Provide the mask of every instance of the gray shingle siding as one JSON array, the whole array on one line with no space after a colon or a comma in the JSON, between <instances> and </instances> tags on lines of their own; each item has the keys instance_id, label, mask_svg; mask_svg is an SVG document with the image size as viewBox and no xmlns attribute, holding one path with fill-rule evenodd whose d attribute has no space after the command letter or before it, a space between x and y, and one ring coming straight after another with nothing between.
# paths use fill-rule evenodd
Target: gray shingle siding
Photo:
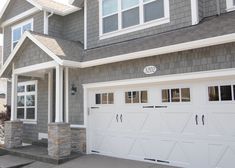
<instances>
[{"instance_id":1,"label":"gray shingle siding","mask_svg":"<svg viewBox=\"0 0 235 168\"><path fill-rule=\"evenodd\" d=\"M88 14L87 18L88 18L87 24L88 28L87 27L88 35L88 48L91 48L108 44L118 42L135 38L137 38L148 35L157 34L162 32L180 28L191 25L191 1L189 0L170 0L170 23L165 24L138 31L111 38L104 40L99 40L99 6L98 1L88 1Z\"/></svg>"},{"instance_id":2,"label":"gray shingle siding","mask_svg":"<svg viewBox=\"0 0 235 168\"><path fill-rule=\"evenodd\" d=\"M52 58L42 50L34 43L31 40L27 39L24 43L20 50L19 50L15 56L14 60L13 60L15 64L15 68L19 68L28 66L41 63L52 61Z\"/></svg>"},{"instance_id":3,"label":"gray shingle siding","mask_svg":"<svg viewBox=\"0 0 235 168\"><path fill-rule=\"evenodd\" d=\"M69 77L70 83L75 84L78 88L78 93L74 96L69 96L70 119L71 124L83 124L83 89L82 84L91 83L110 81L127 79L140 78L152 76L157 76L173 74L185 73L203 71L224 69L227 68L235 68L235 42L227 44L209 47L187 51L150 57L149 58L139 59L100 66L82 69L70 69ZM156 65L160 71L152 75L145 75L143 72L144 67L150 65Z\"/></svg>"},{"instance_id":4,"label":"gray shingle siding","mask_svg":"<svg viewBox=\"0 0 235 168\"><path fill-rule=\"evenodd\" d=\"M206 17L212 16L218 14L217 9L217 0L199 0L199 14L200 20L201 20ZM225 13L226 11L226 0L219 0L220 10L221 13Z\"/></svg>"},{"instance_id":5,"label":"gray shingle siding","mask_svg":"<svg viewBox=\"0 0 235 168\"><path fill-rule=\"evenodd\" d=\"M43 133L47 133L48 131L48 76L46 75L44 79L39 79L38 82L38 105L37 103L38 111L37 116L38 116L37 120L38 132Z\"/></svg>"},{"instance_id":6,"label":"gray shingle siding","mask_svg":"<svg viewBox=\"0 0 235 168\"><path fill-rule=\"evenodd\" d=\"M3 16L1 21L4 21L16 16L28 10L33 8L34 6L29 3L25 0L11 0L9 5L6 10L6 11Z\"/></svg>"},{"instance_id":7,"label":"gray shingle siding","mask_svg":"<svg viewBox=\"0 0 235 168\"><path fill-rule=\"evenodd\" d=\"M38 134L37 125L35 124L24 124L23 127L23 142L26 143L30 143L34 141L38 140Z\"/></svg>"},{"instance_id":8,"label":"gray shingle siding","mask_svg":"<svg viewBox=\"0 0 235 168\"><path fill-rule=\"evenodd\" d=\"M63 16L53 15L49 20L49 35L65 39L75 41L79 41L83 43L84 39L84 11L82 8L81 10L73 13L69 15L62 17Z\"/></svg>"},{"instance_id":9,"label":"gray shingle siding","mask_svg":"<svg viewBox=\"0 0 235 168\"><path fill-rule=\"evenodd\" d=\"M30 19L33 18L34 22L33 21L34 27L34 31L36 32L43 33L44 29L43 26L44 21L43 12L40 12L32 16L26 18L18 22L11 25L5 27L4 30L4 41L3 46L4 44L4 48L3 53L4 51L3 61L5 62L6 60L9 56L11 52L11 40L12 36L11 31L11 27L15 25L20 24L20 23Z\"/></svg>"}]
</instances>

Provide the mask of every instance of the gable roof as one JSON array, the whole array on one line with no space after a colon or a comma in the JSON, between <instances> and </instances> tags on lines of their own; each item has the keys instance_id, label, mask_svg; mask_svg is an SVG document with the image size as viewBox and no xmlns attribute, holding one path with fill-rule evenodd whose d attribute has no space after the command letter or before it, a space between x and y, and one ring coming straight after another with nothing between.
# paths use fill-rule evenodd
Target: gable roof
<instances>
[{"instance_id":1,"label":"gable roof","mask_svg":"<svg viewBox=\"0 0 235 168\"><path fill-rule=\"evenodd\" d=\"M49 12L53 12L55 14L63 16L70 14L76 11L80 10L80 8L73 5L60 3L56 1L50 0L25 0L40 10L44 10ZM2 17L6 10L11 0L7 0L7 1L4 6L1 12L0 13L0 18Z\"/></svg>"}]
</instances>

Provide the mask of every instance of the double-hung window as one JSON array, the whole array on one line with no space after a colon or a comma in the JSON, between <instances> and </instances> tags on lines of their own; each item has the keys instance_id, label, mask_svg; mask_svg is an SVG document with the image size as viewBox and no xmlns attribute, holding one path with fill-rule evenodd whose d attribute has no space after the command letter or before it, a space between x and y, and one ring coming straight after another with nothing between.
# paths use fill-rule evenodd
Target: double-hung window
<instances>
[{"instance_id":1,"label":"double-hung window","mask_svg":"<svg viewBox=\"0 0 235 168\"><path fill-rule=\"evenodd\" d=\"M227 7L227 11L231 11L235 10L235 0L226 0Z\"/></svg>"},{"instance_id":2,"label":"double-hung window","mask_svg":"<svg viewBox=\"0 0 235 168\"><path fill-rule=\"evenodd\" d=\"M112 34L113 36L117 35L131 32L157 25L162 24L169 22L169 0L100 0L100 35L103 36Z\"/></svg>"},{"instance_id":3,"label":"double-hung window","mask_svg":"<svg viewBox=\"0 0 235 168\"><path fill-rule=\"evenodd\" d=\"M24 32L29 30L33 30L33 19L29 20L25 22L19 24L12 27L12 50L13 50L19 41Z\"/></svg>"},{"instance_id":4,"label":"double-hung window","mask_svg":"<svg viewBox=\"0 0 235 168\"><path fill-rule=\"evenodd\" d=\"M23 82L18 84L17 91L17 119L28 121L36 121L37 109L37 81L29 81L27 82Z\"/></svg>"}]
</instances>

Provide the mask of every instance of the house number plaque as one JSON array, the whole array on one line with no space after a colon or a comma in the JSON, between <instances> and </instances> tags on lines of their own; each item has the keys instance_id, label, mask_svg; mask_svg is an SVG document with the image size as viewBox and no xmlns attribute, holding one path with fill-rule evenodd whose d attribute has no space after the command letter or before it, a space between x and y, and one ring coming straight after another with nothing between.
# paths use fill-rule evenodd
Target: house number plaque
<instances>
[{"instance_id":1,"label":"house number plaque","mask_svg":"<svg viewBox=\"0 0 235 168\"><path fill-rule=\"evenodd\" d=\"M145 67L143 72L148 75L153 74L157 71L157 67L155 66L147 66Z\"/></svg>"}]
</instances>

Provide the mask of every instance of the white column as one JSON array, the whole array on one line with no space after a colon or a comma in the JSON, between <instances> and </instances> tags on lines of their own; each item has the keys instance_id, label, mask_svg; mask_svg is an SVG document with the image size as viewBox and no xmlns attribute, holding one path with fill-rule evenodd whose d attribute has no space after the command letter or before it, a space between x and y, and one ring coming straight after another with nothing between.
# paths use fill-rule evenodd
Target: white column
<instances>
[{"instance_id":1,"label":"white column","mask_svg":"<svg viewBox=\"0 0 235 168\"><path fill-rule=\"evenodd\" d=\"M51 123L52 121L52 109L53 101L52 103L53 99L53 71L50 71L48 74L48 123Z\"/></svg>"},{"instance_id":2,"label":"white column","mask_svg":"<svg viewBox=\"0 0 235 168\"><path fill-rule=\"evenodd\" d=\"M66 66L65 71L65 119L66 123L69 123L69 70Z\"/></svg>"},{"instance_id":3,"label":"white column","mask_svg":"<svg viewBox=\"0 0 235 168\"><path fill-rule=\"evenodd\" d=\"M12 121L16 120L17 106L17 90L18 76L13 73L12 74L12 89L11 104L11 121Z\"/></svg>"},{"instance_id":4,"label":"white column","mask_svg":"<svg viewBox=\"0 0 235 168\"><path fill-rule=\"evenodd\" d=\"M63 122L63 67L59 65L57 65L56 68L56 87L55 85L56 89L56 107L55 111L56 109L55 116L55 122Z\"/></svg>"}]
</instances>

